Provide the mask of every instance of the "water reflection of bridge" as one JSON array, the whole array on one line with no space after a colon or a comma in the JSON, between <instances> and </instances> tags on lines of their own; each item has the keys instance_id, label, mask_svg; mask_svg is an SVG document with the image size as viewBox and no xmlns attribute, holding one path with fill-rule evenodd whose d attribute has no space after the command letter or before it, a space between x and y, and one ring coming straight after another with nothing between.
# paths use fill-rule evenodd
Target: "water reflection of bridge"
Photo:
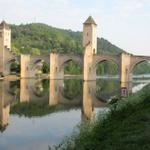
<instances>
[{"instance_id":1,"label":"water reflection of bridge","mask_svg":"<svg viewBox=\"0 0 150 150\"><path fill-rule=\"evenodd\" d=\"M31 80L27 79L29 80L8 81L4 81L0 82L0 121L1 127L5 127L8 125L11 106L12 106L18 103L29 103L33 102L36 103L43 102L50 106L49 107L53 106L62 105L68 105L72 107L76 106L78 107L82 107L81 115L81 119L83 120L88 119L92 119L95 115L95 108L103 107L106 106L106 101L99 95L97 96L96 92L101 93L100 88L97 88L97 84L96 81L86 82L82 82L81 80L73 81L70 85L68 79L67 81L63 80ZM113 91L119 92L119 87L117 91L113 86L114 90ZM116 93L112 92L111 92L113 97Z\"/></svg>"}]
</instances>

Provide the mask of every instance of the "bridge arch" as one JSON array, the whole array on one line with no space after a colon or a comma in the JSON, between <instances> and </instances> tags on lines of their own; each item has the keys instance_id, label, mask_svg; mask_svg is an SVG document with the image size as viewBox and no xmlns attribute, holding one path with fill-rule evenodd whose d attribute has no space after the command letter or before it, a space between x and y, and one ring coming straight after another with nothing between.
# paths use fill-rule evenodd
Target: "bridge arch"
<instances>
[{"instance_id":1,"label":"bridge arch","mask_svg":"<svg viewBox=\"0 0 150 150\"><path fill-rule=\"evenodd\" d=\"M5 66L5 73L3 73L8 75L12 73L13 72L12 68L15 67L16 67L15 74L19 74L20 72L20 64L19 66L20 62L18 59L19 58L13 57L15 58L11 58L6 61ZM15 65L17 66L14 66Z\"/></svg>"},{"instance_id":2,"label":"bridge arch","mask_svg":"<svg viewBox=\"0 0 150 150\"><path fill-rule=\"evenodd\" d=\"M82 101L82 81L80 80L72 80L68 79L70 80L63 80L59 86L59 94L60 92L59 96L60 102L62 104L80 104ZM77 89L76 92L75 91L74 93L75 89Z\"/></svg>"},{"instance_id":3,"label":"bridge arch","mask_svg":"<svg viewBox=\"0 0 150 150\"><path fill-rule=\"evenodd\" d=\"M95 98L96 96L97 100L103 101L101 102L109 102L109 100L115 96L119 96L120 94L120 83L119 81L114 79L115 80L100 79L98 80L96 80L96 88L94 92L95 92Z\"/></svg>"},{"instance_id":4,"label":"bridge arch","mask_svg":"<svg viewBox=\"0 0 150 150\"><path fill-rule=\"evenodd\" d=\"M72 64L76 67L75 68L79 70L80 71L78 72L82 72L83 68L82 69L82 64L79 62L72 59L69 59L66 61L62 64L61 64L60 68L60 72L63 72L65 75L65 69L67 66L68 65ZM74 74L74 73L70 73L73 74ZM79 69L79 68L80 68L81 69ZM75 73L75 74L76 74L77 73Z\"/></svg>"},{"instance_id":5,"label":"bridge arch","mask_svg":"<svg viewBox=\"0 0 150 150\"><path fill-rule=\"evenodd\" d=\"M76 74L74 75L79 74L81 74L83 71L83 56L74 54L68 54L66 55L61 55L59 62L59 70L58 70L60 75L63 77L61 78L63 78L65 71L66 70L64 70L68 63L69 64L71 61L72 63L73 65L74 63L75 69L76 69L80 70L78 72L80 73L71 73L72 75Z\"/></svg>"},{"instance_id":6,"label":"bridge arch","mask_svg":"<svg viewBox=\"0 0 150 150\"><path fill-rule=\"evenodd\" d=\"M120 58L119 55L111 55L113 56L109 55L101 55L103 56L99 55L95 55L93 59L94 60L93 63L93 67L92 65L93 68L96 67L97 64L105 61L111 61L115 63L118 67L119 69L120 65L120 60L119 62Z\"/></svg>"},{"instance_id":7,"label":"bridge arch","mask_svg":"<svg viewBox=\"0 0 150 150\"><path fill-rule=\"evenodd\" d=\"M42 58L44 57L39 58L41 57L33 57L31 60L30 64L30 68L31 74L32 76L36 76L41 75L45 73L48 74L49 72L49 68L50 60L46 58L48 57ZM47 71L44 72L43 68L44 66L45 64L47 68L45 70Z\"/></svg>"},{"instance_id":8,"label":"bridge arch","mask_svg":"<svg viewBox=\"0 0 150 150\"><path fill-rule=\"evenodd\" d=\"M134 68L138 65L144 62L146 62L150 61L150 59L141 59L137 60L134 60L131 65L130 68L130 73L133 73Z\"/></svg>"},{"instance_id":9,"label":"bridge arch","mask_svg":"<svg viewBox=\"0 0 150 150\"><path fill-rule=\"evenodd\" d=\"M20 82L20 87L21 85L20 92L20 102L21 102L38 101L36 102L40 101L44 101L42 102L47 101L48 103L49 87L49 81L44 79L45 80L41 79L31 79L25 80L27 79L21 79Z\"/></svg>"},{"instance_id":10,"label":"bridge arch","mask_svg":"<svg viewBox=\"0 0 150 150\"><path fill-rule=\"evenodd\" d=\"M31 91L31 100L39 100L46 101L44 100L48 101L49 89L49 81L47 80L39 80L35 81L36 82L32 85L31 89L32 93Z\"/></svg>"},{"instance_id":11,"label":"bridge arch","mask_svg":"<svg viewBox=\"0 0 150 150\"><path fill-rule=\"evenodd\" d=\"M140 60L134 61L131 65L129 69L129 75L131 82L133 79L134 78L144 78L145 74L149 74L150 72L150 63L147 61L150 61L146 59L142 59Z\"/></svg>"},{"instance_id":12,"label":"bridge arch","mask_svg":"<svg viewBox=\"0 0 150 150\"><path fill-rule=\"evenodd\" d=\"M120 59L119 55L111 55L113 56L109 55L94 55L93 62L89 69L90 69L90 72L96 76L97 74L97 68L98 64L100 64L106 62L111 62L117 66L117 71L119 75L120 73L120 67L121 63L120 65Z\"/></svg>"}]
</instances>

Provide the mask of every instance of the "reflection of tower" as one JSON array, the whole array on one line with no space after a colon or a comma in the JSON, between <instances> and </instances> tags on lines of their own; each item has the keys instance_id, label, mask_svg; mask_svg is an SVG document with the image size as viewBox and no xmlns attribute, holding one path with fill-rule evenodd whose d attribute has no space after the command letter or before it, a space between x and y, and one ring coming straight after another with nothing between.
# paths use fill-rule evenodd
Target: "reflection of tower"
<instances>
[{"instance_id":1,"label":"reflection of tower","mask_svg":"<svg viewBox=\"0 0 150 150\"><path fill-rule=\"evenodd\" d=\"M92 92L93 94L93 89L91 85L91 82L84 82L83 89L83 101L82 116L82 121L87 120L93 120L95 117L95 109L92 102L93 95Z\"/></svg>"},{"instance_id":2,"label":"reflection of tower","mask_svg":"<svg viewBox=\"0 0 150 150\"><path fill-rule=\"evenodd\" d=\"M4 84L4 82L0 82L0 130L3 131L5 129L9 122L9 116L10 108L10 104L5 104L5 98L4 100L5 96L4 87L5 89Z\"/></svg>"},{"instance_id":3,"label":"reflection of tower","mask_svg":"<svg viewBox=\"0 0 150 150\"><path fill-rule=\"evenodd\" d=\"M28 84L29 80L23 79L21 79L20 82L20 102L28 102L30 97L30 92L29 85Z\"/></svg>"},{"instance_id":4,"label":"reflection of tower","mask_svg":"<svg viewBox=\"0 0 150 150\"><path fill-rule=\"evenodd\" d=\"M11 47L11 31L10 27L6 24L7 23L3 21L0 25L0 74L3 74L5 69L4 67L5 63L5 61L4 57L8 57L5 55L9 55L7 53L5 54L4 55L6 47L8 49L12 48Z\"/></svg>"},{"instance_id":5,"label":"reflection of tower","mask_svg":"<svg viewBox=\"0 0 150 150\"><path fill-rule=\"evenodd\" d=\"M56 80L50 80L50 85L49 83L50 87L49 90L50 88L49 95L49 104L50 106L57 105L59 100L59 87L58 82L60 81Z\"/></svg>"}]
</instances>

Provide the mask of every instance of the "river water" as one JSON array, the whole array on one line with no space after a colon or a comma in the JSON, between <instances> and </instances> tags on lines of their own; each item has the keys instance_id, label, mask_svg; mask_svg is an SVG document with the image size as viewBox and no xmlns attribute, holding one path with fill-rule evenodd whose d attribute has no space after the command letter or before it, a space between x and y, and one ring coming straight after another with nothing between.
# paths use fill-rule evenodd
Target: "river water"
<instances>
[{"instance_id":1,"label":"river water","mask_svg":"<svg viewBox=\"0 0 150 150\"><path fill-rule=\"evenodd\" d=\"M81 80L75 80L71 79L61 80L31 79L11 81L0 81L0 150L47 150L53 145L58 144L62 141L64 137L70 135L76 127L77 125L86 120L92 120L96 115L99 111L102 111L108 108L108 103L112 98L122 96L127 96L129 93L136 92L142 88L147 84L149 80L143 81L139 80L135 80L134 82L127 85L125 93L122 93L122 86L116 78L112 79L103 79L105 78L94 81L88 82L84 82Z\"/></svg>"}]
</instances>

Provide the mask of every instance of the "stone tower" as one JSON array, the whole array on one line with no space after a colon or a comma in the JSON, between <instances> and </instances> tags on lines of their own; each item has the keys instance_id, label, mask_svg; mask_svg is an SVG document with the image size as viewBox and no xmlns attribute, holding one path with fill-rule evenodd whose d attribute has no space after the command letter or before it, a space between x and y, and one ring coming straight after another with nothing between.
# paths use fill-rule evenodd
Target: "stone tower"
<instances>
[{"instance_id":1,"label":"stone tower","mask_svg":"<svg viewBox=\"0 0 150 150\"><path fill-rule=\"evenodd\" d=\"M93 55L97 53L97 33L96 28L97 30L97 25L94 20L90 15L87 20L84 22L83 27L83 39L84 55L84 81L93 80L96 78L96 71L92 70L93 66L92 68L93 60Z\"/></svg>"},{"instance_id":2,"label":"stone tower","mask_svg":"<svg viewBox=\"0 0 150 150\"><path fill-rule=\"evenodd\" d=\"M97 52L97 30L96 32L97 28L97 25L94 20L90 15L87 20L84 22L83 27L83 47L86 48L86 46L91 45L92 50L92 54L96 54Z\"/></svg>"},{"instance_id":3,"label":"stone tower","mask_svg":"<svg viewBox=\"0 0 150 150\"><path fill-rule=\"evenodd\" d=\"M11 49L11 30L7 23L4 21L2 23L1 21L0 28L0 75L2 75L4 71L4 62L5 64L4 60L5 54L5 49Z\"/></svg>"}]
</instances>

